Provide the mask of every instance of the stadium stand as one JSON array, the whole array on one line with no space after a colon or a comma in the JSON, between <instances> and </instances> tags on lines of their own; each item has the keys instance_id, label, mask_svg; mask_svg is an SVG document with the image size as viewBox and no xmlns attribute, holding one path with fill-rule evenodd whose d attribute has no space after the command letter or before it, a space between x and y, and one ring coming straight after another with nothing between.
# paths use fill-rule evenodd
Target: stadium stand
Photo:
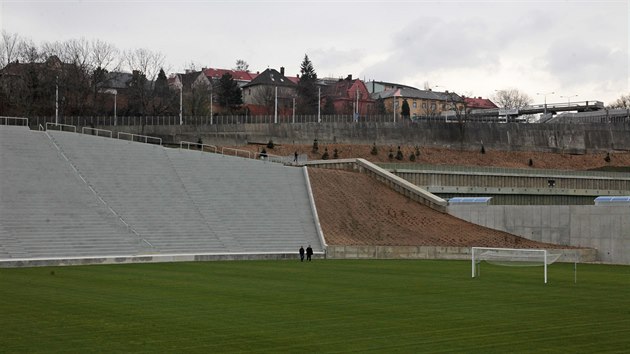
<instances>
[{"instance_id":1,"label":"stadium stand","mask_svg":"<svg viewBox=\"0 0 630 354\"><path fill-rule=\"evenodd\" d=\"M2 223L0 229L0 259L109 256L243 254L280 253L296 253L300 245L311 244L316 252L324 252L324 246L317 231L303 169L273 163L196 151L165 148L161 146L61 131L34 132L23 127L0 127L2 140L1 151Z\"/></svg>"},{"instance_id":2,"label":"stadium stand","mask_svg":"<svg viewBox=\"0 0 630 354\"><path fill-rule=\"evenodd\" d=\"M137 254L140 250L138 239L122 225L114 215L98 200L57 151L44 133L32 132L26 127L4 126L0 128L0 228L0 258L46 258L76 256L102 256L122 254Z\"/></svg>"}]
</instances>

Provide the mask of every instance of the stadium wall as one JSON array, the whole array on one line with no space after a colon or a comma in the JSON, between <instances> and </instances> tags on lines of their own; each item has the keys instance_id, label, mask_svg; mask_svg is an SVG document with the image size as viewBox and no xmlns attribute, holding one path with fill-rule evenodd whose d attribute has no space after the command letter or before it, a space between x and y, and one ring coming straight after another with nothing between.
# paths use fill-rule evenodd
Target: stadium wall
<instances>
[{"instance_id":1,"label":"stadium wall","mask_svg":"<svg viewBox=\"0 0 630 354\"><path fill-rule=\"evenodd\" d=\"M457 260L471 260L471 251L470 247L447 247L425 246L352 246L328 245L327 252L327 258L334 259L434 259ZM574 262L577 251L580 262L596 262L597 253L595 249L561 249L562 254L558 261L565 262Z\"/></svg>"},{"instance_id":2,"label":"stadium wall","mask_svg":"<svg viewBox=\"0 0 630 354\"><path fill-rule=\"evenodd\" d=\"M630 264L630 206L586 206L580 205L558 206L516 206L498 205L494 206L458 205L452 205L448 207L449 214L473 223L514 234L532 240L572 246L589 247L597 250L597 261L616 264Z\"/></svg>"},{"instance_id":3,"label":"stadium wall","mask_svg":"<svg viewBox=\"0 0 630 354\"><path fill-rule=\"evenodd\" d=\"M321 143L347 143L360 144L437 146L469 150L478 150L483 143L485 148L510 151L542 151L580 154L596 151L630 151L630 123L547 124L492 123L468 122L464 124L439 122L426 122L412 123L407 121L397 123L375 122L333 122L329 123L229 124L197 125L128 125L119 126L98 125L97 128L161 137L166 144L177 144L181 141L197 141L201 139L205 144L228 145L242 145L252 142L265 143L271 139L278 144L312 144L315 138Z\"/></svg>"}]
</instances>

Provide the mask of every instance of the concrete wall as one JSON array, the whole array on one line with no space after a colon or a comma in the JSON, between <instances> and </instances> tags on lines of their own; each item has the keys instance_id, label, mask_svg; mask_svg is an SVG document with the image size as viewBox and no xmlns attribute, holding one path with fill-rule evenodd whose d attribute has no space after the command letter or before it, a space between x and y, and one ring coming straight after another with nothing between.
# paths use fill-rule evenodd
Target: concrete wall
<instances>
[{"instance_id":1,"label":"concrete wall","mask_svg":"<svg viewBox=\"0 0 630 354\"><path fill-rule=\"evenodd\" d=\"M533 240L564 245L588 247L597 249L597 261L618 264L630 264L630 206L582 206L578 205L566 206L499 206L452 205L447 208L450 214L476 224L507 232Z\"/></svg>"},{"instance_id":2,"label":"concrete wall","mask_svg":"<svg viewBox=\"0 0 630 354\"><path fill-rule=\"evenodd\" d=\"M548 124L496 123L481 123L469 122L463 125L456 123L430 122L412 123L408 122L390 123L363 122L355 123L338 123L223 124L203 125L153 125L115 126L99 125L97 128L161 137L165 143L179 143L179 141L190 141L197 142L200 137L207 144L230 145L241 145L250 142L266 142L270 139L277 143L311 144L315 138L321 143L389 144L394 145L406 144L428 146L441 146L475 150L480 148L482 141L486 149L515 150L531 150L576 153L591 151L630 150L630 123Z\"/></svg>"},{"instance_id":3,"label":"concrete wall","mask_svg":"<svg viewBox=\"0 0 630 354\"><path fill-rule=\"evenodd\" d=\"M261 253L257 254L249 253L204 254L157 255L135 256L105 257L92 257L44 259L20 259L0 261L0 268L29 267L52 266L96 265L99 264L123 264L146 263L182 262L205 261L251 260L297 260L299 257L297 249L294 253ZM314 252L313 259L325 258L325 253L321 252Z\"/></svg>"},{"instance_id":4,"label":"concrete wall","mask_svg":"<svg viewBox=\"0 0 630 354\"><path fill-rule=\"evenodd\" d=\"M467 247L446 247L424 246L341 246L329 245L327 249L327 258L334 259L437 259L460 260L471 260L471 248ZM592 262L596 261L596 250L590 249L563 249L559 261L564 262L574 262L576 252L579 253L580 262Z\"/></svg>"}]
</instances>

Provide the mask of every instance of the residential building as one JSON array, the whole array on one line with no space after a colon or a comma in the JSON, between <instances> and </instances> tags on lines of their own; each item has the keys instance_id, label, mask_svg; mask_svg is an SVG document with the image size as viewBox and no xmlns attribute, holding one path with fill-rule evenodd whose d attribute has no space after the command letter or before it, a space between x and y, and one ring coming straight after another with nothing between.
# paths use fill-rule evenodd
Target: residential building
<instances>
[{"instance_id":1,"label":"residential building","mask_svg":"<svg viewBox=\"0 0 630 354\"><path fill-rule=\"evenodd\" d=\"M488 109L499 108L489 99L485 99L481 97L467 97L463 96L464 102L465 102L466 110L469 113L471 110L476 109Z\"/></svg>"},{"instance_id":2,"label":"residential building","mask_svg":"<svg viewBox=\"0 0 630 354\"><path fill-rule=\"evenodd\" d=\"M358 116L365 116L373 113L375 100L371 97L365 84L362 80L352 78L352 74L345 79L339 80L322 88L322 106L326 106L326 101L331 99L335 114L355 114Z\"/></svg>"},{"instance_id":3,"label":"residential building","mask_svg":"<svg viewBox=\"0 0 630 354\"><path fill-rule=\"evenodd\" d=\"M267 69L256 76L253 80L242 87L242 95L244 105L252 115L274 114L277 101L278 115L288 115L292 114L295 103L295 99L297 96L297 84L291 79L284 76L284 69L282 66L279 71L272 69Z\"/></svg>"},{"instance_id":4,"label":"residential building","mask_svg":"<svg viewBox=\"0 0 630 354\"><path fill-rule=\"evenodd\" d=\"M458 94L446 91L440 92L429 90L420 90L412 88L397 88L371 94L373 99L383 99L387 111L393 114L393 107L395 107L396 113L399 117L403 102L405 99L410 106L410 117L434 117L439 116L453 110L462 111L464 108L464 101Z\"/></svg>"}]
</instances>

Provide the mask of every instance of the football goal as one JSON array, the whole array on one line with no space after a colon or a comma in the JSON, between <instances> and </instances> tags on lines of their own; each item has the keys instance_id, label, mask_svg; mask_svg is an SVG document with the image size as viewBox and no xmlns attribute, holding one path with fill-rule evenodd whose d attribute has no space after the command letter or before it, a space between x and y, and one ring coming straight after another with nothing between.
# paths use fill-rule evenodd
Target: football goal
<instances>
[{"instance_id":1,"label":"football goal","mask_svg":"<svg viewBox=\"0 0 630 354\"><path fill-rule=\"evenodd\" d=\"M493 264L507 266L542 266L544 275L544 283L547 283L547 271L548 265L554 263L561 255L560 253L554 254L550 254L546 249L522 249L500 248L476 247L472 247L471 251L472 257L472 277L474 278L480 274L480 263L484 261Z\"/></svg>"}]
</instances>

